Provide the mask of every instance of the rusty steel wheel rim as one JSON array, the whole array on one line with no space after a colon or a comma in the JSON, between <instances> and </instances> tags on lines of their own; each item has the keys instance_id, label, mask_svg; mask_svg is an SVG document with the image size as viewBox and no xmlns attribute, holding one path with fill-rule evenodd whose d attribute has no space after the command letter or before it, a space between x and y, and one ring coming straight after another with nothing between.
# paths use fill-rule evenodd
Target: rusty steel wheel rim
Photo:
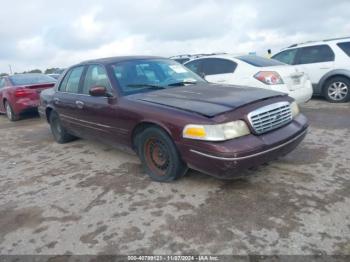
<instances>
[{"instance_id":1,"label":"rusty steel wheel rim","mask_svg":"<svg viewBox=\"0 0 350 262\"><path fill-rule=\"evenodd\" d=\"M52 129L55 136L55 137L59 138L61 136L62 132L62 126L61 128L60 122L58 118L59 117L54 117L51 124L52 124Z\"/></svg>"},{"instance_id":2,"label":"rusty steel wheel rim","mask_svg":"<svg viewBox=\"0 0 350 262\"><path fill-rule=\"evenodd\" d=\"M151 138L146 141L145 146L145 159L148 166L152 172L158 176L165 176L169 167L170 159L170 157L168 153L167 148L164 142L156 138Z\"/></svg>"}]
</instances>

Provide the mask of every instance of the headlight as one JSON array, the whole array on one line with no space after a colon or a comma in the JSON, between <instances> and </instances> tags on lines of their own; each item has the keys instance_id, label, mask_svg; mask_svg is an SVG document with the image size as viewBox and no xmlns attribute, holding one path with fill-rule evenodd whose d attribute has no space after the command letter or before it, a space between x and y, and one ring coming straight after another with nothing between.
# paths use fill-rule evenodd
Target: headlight
<instances>
[{"instance_id":1,"label":"headlight","mask_svg":"<svg viewBox=\"0 0 350 262\"><path fill-rule=\"evenodd\" d=\"M211 141L222 141L231 139L243 136L250 134L250 130L245 122L241 120L235 121L223 124L213 125L196 125L194 124L186 125L183 131L183 137L186 138L202 140Z\"/></svg>"},{"instance_id":2,"label":"headlight","mask_svg":"<svg viewBox=\"0 0 350 262\"><path fill-rule=\"evenodd\" d=\"M292 116L293 118L297 116L300 112L298 105L295 101L290 104L290 105Z\"/></svg>"}]
</instances>

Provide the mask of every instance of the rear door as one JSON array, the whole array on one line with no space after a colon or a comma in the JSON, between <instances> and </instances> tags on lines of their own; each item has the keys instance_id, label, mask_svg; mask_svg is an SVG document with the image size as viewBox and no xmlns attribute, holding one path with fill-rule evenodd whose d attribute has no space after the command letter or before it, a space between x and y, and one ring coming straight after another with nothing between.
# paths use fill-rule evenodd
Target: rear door
<instances>
[{"instance_id":1,"label":"rear door","mask_svg":"<svg viewBox=\"0 0 350 262\"><path fill-rule=\"evenodd\" d=\"M303 47L298 49L294 63L295 67L302 71L307 73L313 85L317 85L322 77L333 69L334 62L335 56L331 48L327 45L318 45L314 46Z\"/></svg>"},{"instance_id":2,"label":"rear door","mask_svg":"<svg viewBox=\"0 0 350 262\"><path fill-rule=\"evenodd\" d=\"M224 83L229 84L233 82L234 76L233 74L237 66L237 64L231 60L219 58L204 58L206 59L202 59L202 70L205 76L205 79L210 82L215 83L221 84Z\"/></svg>"},{"instance_id":3,"label":"rear door","mask_svg":"<svg viewBox=\"0 0 350 262\"><path fill-rule=\"evenodd\" d=\"M57 112L58 112L63 125L70 131L74 133L75 135L80 136L84 136L84 131L81 127L78 122L80 116L78 108L76 101L79 100L78 92L80 86L82 82L82 78L85 67L83 66L78 66L73 68L72 68L67 72L57 91L54 96L53 101Z\"/></svg>"}]
</instances>

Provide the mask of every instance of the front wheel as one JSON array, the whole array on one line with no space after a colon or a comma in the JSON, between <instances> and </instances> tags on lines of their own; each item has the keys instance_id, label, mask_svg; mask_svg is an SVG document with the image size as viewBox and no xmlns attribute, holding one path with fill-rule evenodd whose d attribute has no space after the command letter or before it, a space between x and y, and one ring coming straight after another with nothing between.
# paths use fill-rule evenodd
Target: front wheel
<instances>
[{"instance_id":1,"label":"front wheel","mask_svg":"<svg viewBox=\"0 0 350 262\"><path fill-rule=\"evenodd\" d=\"M10 121L15 121L19 120L19 115L14 112L9 102L5 100L4 107L5 105L6 115Z\"/></svg>"},{"instance_id":2,"label":"front wheel","mask_svg":"<svg viewBox=\"0 0 350 262\"><path fill-rule=\"evenodd\" d=\"M167 182L172 181L183 176L187 171L187 166L182 160L180 156L174 143L167 133L161 129L156 127L149 127L139 135L137 141L137 147L138 153L145 171L152 179L161 182Z\"/></svg>"},{"instance_id":3,"label":"front wheel","mask_svg":"<svg viewBox=\"0 0 350 262\"><path fill-rule=\"evenodd\" d=\"M56 141L57 142L61 144L69 142L75 139L75 137L69 134L66 130L62 125L58 114L54 111L50 113L49 120L51 130L54 137Z\"/></svg>"},{"instance_id":4,"label":"front wheel","mask_svg":"<svg viewBox=\"0 0 350 262\"><path fill-rule=\"evenodd\" d=\"M349 101L350 97L350 80L344 77L334 77L326 82L324 90L324 95L329 102L336 103L340 103L344 102Z\"/></svg>"}]
</instances>

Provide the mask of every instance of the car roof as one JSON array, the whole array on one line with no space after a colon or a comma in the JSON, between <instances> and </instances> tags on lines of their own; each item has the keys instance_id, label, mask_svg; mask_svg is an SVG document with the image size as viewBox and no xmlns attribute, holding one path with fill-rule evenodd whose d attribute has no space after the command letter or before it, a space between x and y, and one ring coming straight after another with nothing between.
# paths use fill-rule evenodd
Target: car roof
<instances>
[{"instance_id":1,"label":"car roof","mask_svg":"<svg viewBox=\"0 0 350 262\"><path fill-rule=\"evenodd\" d=\"M186 64L192 61L203 59L210 58L216 58L229 59L234 61L238 61L236 60L241 56L250 56L247 54L242 53L240 54L230 54L214 55L203 56L195 58L194 58L190 60L185 63Z\"/></svg>"},{"instance_id":2,"label":"car roof","mask_svg":"<svg viewBox=\"0 0 350 262\"><path fill-rule=\"evenodd\" d=\"M281 51L282 51L290 49L302 47L313 46L317 45L330 43L339 42L347 40L350 40L350 37L343 37L339 38L335 38L322 40L314 41L309 41L301 43L298 43L294 44L282 49Z\"/></svg>"},{"instance_id":3,"label":"car roof","mask_svg":"<svg viewBox=\"0 0 350 262\"><path fill-rule=\"evenodd\" d=\"M156 56L119 56L117 57L113 57L103 58L88 60L82 62L77 65L79 65L95 63L104 64L109 64L118 62L135 60L146 59L167 59L167 58Z\"/></svg>"}]
</instances>

